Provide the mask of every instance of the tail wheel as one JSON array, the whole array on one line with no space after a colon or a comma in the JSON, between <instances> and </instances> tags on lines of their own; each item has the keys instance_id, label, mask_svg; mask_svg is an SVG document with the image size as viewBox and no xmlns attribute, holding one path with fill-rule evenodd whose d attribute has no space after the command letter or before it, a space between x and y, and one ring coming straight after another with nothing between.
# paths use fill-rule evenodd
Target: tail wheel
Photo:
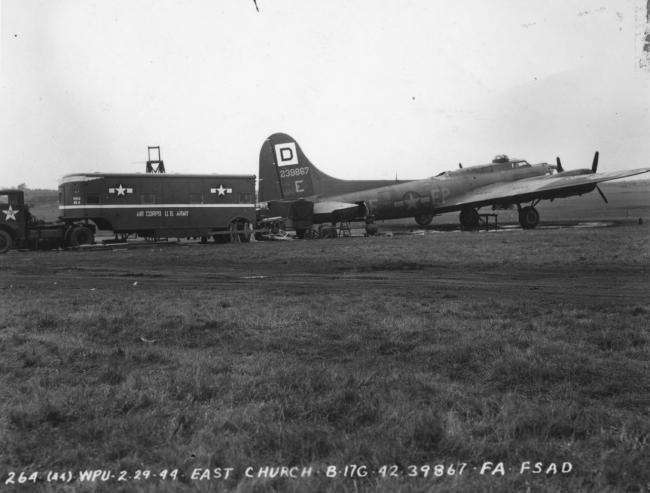
<instances>
[{"instance_id":1,"label":"tail wheel","mask_svg":"<svg viewBox=\"0 0 650 493\"><path fill-rule=\"evenodd\" d=\"M466 208L461 211L459 218L462 229L470 230L477 229L479 224L479 215L477 210L473 208Z\"/></svg>"},{"instance_id":2,"label":"tail wheel","mask_svg":"<svg viewBox=\"0 0 650 493\"><path fill-rule=\"evenodd\" d=\"M83 226L78 226L73 228L70 232L69 241L69 246L76 246L92 244L94 243L94 235L92 231L88 228Z\"/></svg>"},{"instance_id":3,"label":"tail wheel","mask_svg":"<svg viewBox=\"0 0 650 493\"><path fill-rule=\"evenodd\" d=\"M0 254L4 254L5 253L11 249L13 244L12 237L6 231L2 230L0 230Z\"/></svg>"},{"instance_id":4,"label":"tail wheel","mask_svg":"<svg viewBox=\"0 0 650 493\"><path fill-rule=\"evenodd\" d=\"M539 221L539 214L535 208L531 206L522 208L519 212L519 222L523 229L534 229L538 225Z\"/></svg>"}]
</instances>

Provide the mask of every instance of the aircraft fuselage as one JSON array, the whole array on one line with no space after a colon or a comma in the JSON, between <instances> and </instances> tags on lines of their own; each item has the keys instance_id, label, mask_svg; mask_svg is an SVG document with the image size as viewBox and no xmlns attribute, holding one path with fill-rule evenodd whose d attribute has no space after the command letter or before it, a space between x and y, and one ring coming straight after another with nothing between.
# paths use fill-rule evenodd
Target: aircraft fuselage
<instances>
[{"instance_id":1,"label":"aircraft fuselage","mask_svg":"<svg viewBox=\"0 0 650 493\"><path fill-rule=\"evenodd\" d=\"M525 229L534 229L539 221L539 214L535 207L540 201L585 194L597 189L606 202L605 196L597 185L602 182L650 172L650 168L597 173L598 151L594 156L591 168L565 171L558 156L555 166L545 163L531 164L521 159L511 159L504 155L498 155L490 163L447 171L427 179L403 182L384 180L344 180L332 177L321 171L309 161L293 138L285 134L275 133L266 140L260 152L259 199L276 215L286 216L302 234L314 224L365 219L368 226L375 219L393 219L413 217L419 226L429 225L435 215L459 210L459 221L462 229L475 229L480 221L479 208L488 206L494 209L517 207L520 225Z\"/></svg>"},{"instance_id":2,"label":"aircraft fuselage","mask_svg":"<svg viewBox=\"0 0 650 493\"><path fill-rule=\"evenodd\" d=\"M532 165L522 161L471 167L446 172L434 177L357 192L328 197L328 200L343 202L364 202L370 214L377 219L391 219L422 214L437 214L459 209L449 204L453 199L487 185L512 182L543 176L551 173L547 164Z\"/></svg>"}]
</instances>

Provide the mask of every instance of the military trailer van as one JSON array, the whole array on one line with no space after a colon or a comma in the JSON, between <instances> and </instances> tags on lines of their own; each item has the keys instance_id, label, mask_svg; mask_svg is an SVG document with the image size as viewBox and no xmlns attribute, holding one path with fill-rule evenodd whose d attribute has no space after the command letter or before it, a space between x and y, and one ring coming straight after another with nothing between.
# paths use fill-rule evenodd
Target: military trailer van
<instances>
[{"instance_id":1,"label":"military trailer van","mask_svg":"<svg viewBox=\"0 0 650 493\"><path fill-rule=\"evenodd\" d=\"M66 175L59 182L59 206L62 221L90 222L100 230L108 230L125 239L130 235L154 239L174 237L200 237L204 240L212 236L216 242L248 241L255 221L255 175L183 174L161 174L153 173L141 174L88 173Z\"/></svg>"}]
</instances>

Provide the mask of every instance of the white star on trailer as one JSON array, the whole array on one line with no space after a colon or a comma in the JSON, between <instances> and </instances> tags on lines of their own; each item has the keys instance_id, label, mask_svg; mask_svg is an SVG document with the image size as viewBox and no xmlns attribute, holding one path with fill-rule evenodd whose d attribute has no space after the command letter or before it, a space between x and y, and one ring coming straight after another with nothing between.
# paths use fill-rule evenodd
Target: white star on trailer
<instances>
[{"instance_id":1,"label":"white star on trailer","mask_svg":"<svg viewBox=\"0 0 650 493\"><path fill-rule=\"evenodd\" d=\"M225 194L232 194L232 188L224 188L222 184L221 185L220 183L219 188L211 188L210 191L212 193L218 193L218 196L225 196Z\"/></svg>"},{"instance_id":2,"label":"white star on trailer","mask_svg":"<svg viewBox=\"0 0 650 493\"><path fill-rule=\"evenodd\" d=\"M126 193L133 193L133 189L131 188L127 188L122 186L122 184L119 184L119 186L114 188L109 188L109 193L115 193L119 196L125 196Z\"/></svg>"},{"instance_id":3,"label":"white star on trailer","mask_svg":"<svg viewBox=\"0 0 650 493\"><path fill-rule=\"evenodd\" d=\"M11 205L10 204L8 210L4 210L1 212L5 213L6 217L5 216L5 221L7 221L10 219L16 221L15 215L20 211L12 209Z\"/></svg>"}]
</instances>

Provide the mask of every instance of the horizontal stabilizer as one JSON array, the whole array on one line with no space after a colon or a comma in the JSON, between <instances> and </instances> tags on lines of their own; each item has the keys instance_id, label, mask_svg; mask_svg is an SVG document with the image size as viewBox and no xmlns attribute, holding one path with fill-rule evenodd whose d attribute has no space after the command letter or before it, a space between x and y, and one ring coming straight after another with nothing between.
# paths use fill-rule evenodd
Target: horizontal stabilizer
<instances>
[{"instance_id":1,"label":"horizontal stabilizer","mask_svg":"<svg viewBox=\"0 0 650 493\"><path fill-rule=\"evenodd\" d=\"M325 201L323 202L316 202L314 205L314 214L328 214L337 213L354 212L359 208L359 204L341 202L333 201Z\"/></svg>"}]
</instances>

